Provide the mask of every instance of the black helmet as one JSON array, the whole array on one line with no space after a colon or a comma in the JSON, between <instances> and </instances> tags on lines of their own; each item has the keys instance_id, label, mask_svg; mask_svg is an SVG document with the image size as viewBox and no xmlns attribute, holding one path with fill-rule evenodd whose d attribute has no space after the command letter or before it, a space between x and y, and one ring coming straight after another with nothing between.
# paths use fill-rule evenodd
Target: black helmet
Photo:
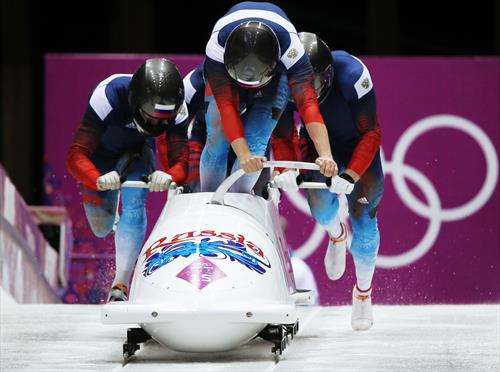
<instances>
[{"instance_id":1,"label":"black helmet","mask_svg":"<svg viewBox=\"0 0 500 372\"><path fill-rule=\"evenodd\" d=\"M264 23L256 21L250 21L239 25L231 32L226 42L224 56L224 63L227 71L231 77L241 86L253 88L261 87L270 81L280 57L280 49L277 37L272 29Z\"/></svg>"},{"instance_id":2,"label":"black helmet","mask_svg":"<svg viewBox=\"0 0 500 372\"><path fill-rule=\"evenodd\" d=\"M308 56L314 71L314 88L317 95L318 103L321 103L327 96L330 90L333 80L333 75L334 75L332 63L333 62L330 50L326 43L319 37L316 34L307 32L300 32L298 35L304 47L305 51Z\"/></svg>"},{"instance_id":3,"label":"black helmet","mask_svg":"<svg viewBox=\"0 0 500 372\"><path fill-rule=\"evenodd\" d=\"M129 96L129 101L134 121L139 131L149 135L157 136L163 133L169 123L173 124L178 111L183 104L184 98L184 90L182 78L176 66L171 62L164 58L156 58L146 60L133 75L130 83Z\"/></svg>"}]
</instances>

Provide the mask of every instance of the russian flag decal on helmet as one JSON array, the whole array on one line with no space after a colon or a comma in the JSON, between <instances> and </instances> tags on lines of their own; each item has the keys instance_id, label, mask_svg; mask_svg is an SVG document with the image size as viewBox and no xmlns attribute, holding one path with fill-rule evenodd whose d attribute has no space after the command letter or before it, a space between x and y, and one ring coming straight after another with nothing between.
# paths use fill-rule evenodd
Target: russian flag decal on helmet
<instances>
[{"instance_id":1,"label":"russian flag decal on helmet","mask_svg":"<svg viewBox=\"0 0 500 372\"><path fill-rule=\"evenodd\" d=\"M169 105L155 104L154 109L154 115L152 115L156 118L162 119L169 118L173 117L175 114L175 105Z\"/></svg>"}]
</instances>

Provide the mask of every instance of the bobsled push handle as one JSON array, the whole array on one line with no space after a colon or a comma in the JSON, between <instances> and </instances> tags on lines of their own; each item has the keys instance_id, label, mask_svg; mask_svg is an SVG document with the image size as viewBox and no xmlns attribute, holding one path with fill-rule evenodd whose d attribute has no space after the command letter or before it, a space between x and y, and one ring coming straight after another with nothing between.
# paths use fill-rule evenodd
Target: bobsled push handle
<instances>
[{"instance_id":1,"label":"bobsled push handle","mask_svg":"<svg viewBox=\"0 0 500 372\"><path fill-rule=\"evenodd\" d=\"M149 188L149 187L148 183L141 181L126 181L121 183L121 188Z\"/></svg>"},{"instance_id":2,"label":"bobsled push handle","mask_svg":"<svg viewBox=\"0 0 500 372\"><path fill-rule=\"evenodd\" d=\"M123 188L144 188L149 189L149 183L142 181L126 181L121 184L122 189ZM174 183L176 182L171 182L170 186L169 187L170 190L173 190L177 188L177 185Z\"/></svg>"},{"instance_id":3,"label":"bobsled push handle","mask_svg":"<svg viewBox=\"0 0 500 372\"><path fill-rule=\"evenodd\" d=\"M239 178L245 174L242 169L238 169L222 182L215 192L210 203L215 204L224 204L224 195L230 188ZM268 161L264 163L264 168L278 167L285 168L291 168L307 170L319 170L319 166L313 163L293 161ZM303 188L329 188L325 183L311 182L304 182L298 187Z\"/></svg>"}]
</instances>

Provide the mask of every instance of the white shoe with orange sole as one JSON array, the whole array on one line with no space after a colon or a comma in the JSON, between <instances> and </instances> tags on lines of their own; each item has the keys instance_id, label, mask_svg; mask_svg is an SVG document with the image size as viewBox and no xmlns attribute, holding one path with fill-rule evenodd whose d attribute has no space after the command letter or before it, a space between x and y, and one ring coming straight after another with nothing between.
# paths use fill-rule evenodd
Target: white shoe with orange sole
<instances>
[{"instance_id":1,"label":"white shoe with orange sole","mask_svg":"<svg viewBox=\"0 0 500 372\"><path fill-rule=\"evenodd\" d=\"M341 278L345 271L346 263L347 237L347 226L343 223L341 223L341 235L337 238L331 238L326 252L324 260L325 268L327 275L331 280L337 280Z\"/></svg>"},{"instance_id":2,"label":"white shoe with orange sole","mask_svg":"<svg viewBox=\"0 0 500 372\"><path fill-rule=\"evenodd\" d=\"M123 284L119 283L115 285L114 285L109 293L107 302L128 301L128 287Z\"/></svg>"},{"instance_id":3,"label":"white shoe with orange sole","mask_svg":"<svg viewBox=\"0 0 500 372\"><path fill-rule=\"evenodd\" d=\"M372 307L371 294L372 290L371 288L365 291L361 291L356 285L353 290L353 297L352 310L351 325L354 330L367 330L371 328L373 324L373 311Z\"/></svg>"}]
</instances>

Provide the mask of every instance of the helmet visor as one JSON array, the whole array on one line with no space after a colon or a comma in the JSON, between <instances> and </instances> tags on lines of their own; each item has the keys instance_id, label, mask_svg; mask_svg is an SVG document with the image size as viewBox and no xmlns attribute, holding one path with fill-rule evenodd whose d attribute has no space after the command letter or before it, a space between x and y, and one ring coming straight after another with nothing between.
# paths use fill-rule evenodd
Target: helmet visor
<instances>
[{"instance_id":1,"label":"helmet visor","mask_svg":"<svg viewBox=\"0 0 500 372\"><path fill-rule=\"evenodd\" d=\"M327 68L320 72L314 74L314 78L313 85L317 96L318 102L322 102L328 94L333 81L333 69L331 63Z\"/></svg>"},{"instance_id":2,"label":"helmet visor","mask_svg":"<svg viewBox=\"0 0 500 372\"><path fill-rule=\"evenodd\" d=\"M228 72L238 84L244 87L255 88L261 87L270 81L273 76L274 70L276 66L276 63L259 60L255 55L251 54L245 58L229 67Z\"/></svg>"}]
</instances>

